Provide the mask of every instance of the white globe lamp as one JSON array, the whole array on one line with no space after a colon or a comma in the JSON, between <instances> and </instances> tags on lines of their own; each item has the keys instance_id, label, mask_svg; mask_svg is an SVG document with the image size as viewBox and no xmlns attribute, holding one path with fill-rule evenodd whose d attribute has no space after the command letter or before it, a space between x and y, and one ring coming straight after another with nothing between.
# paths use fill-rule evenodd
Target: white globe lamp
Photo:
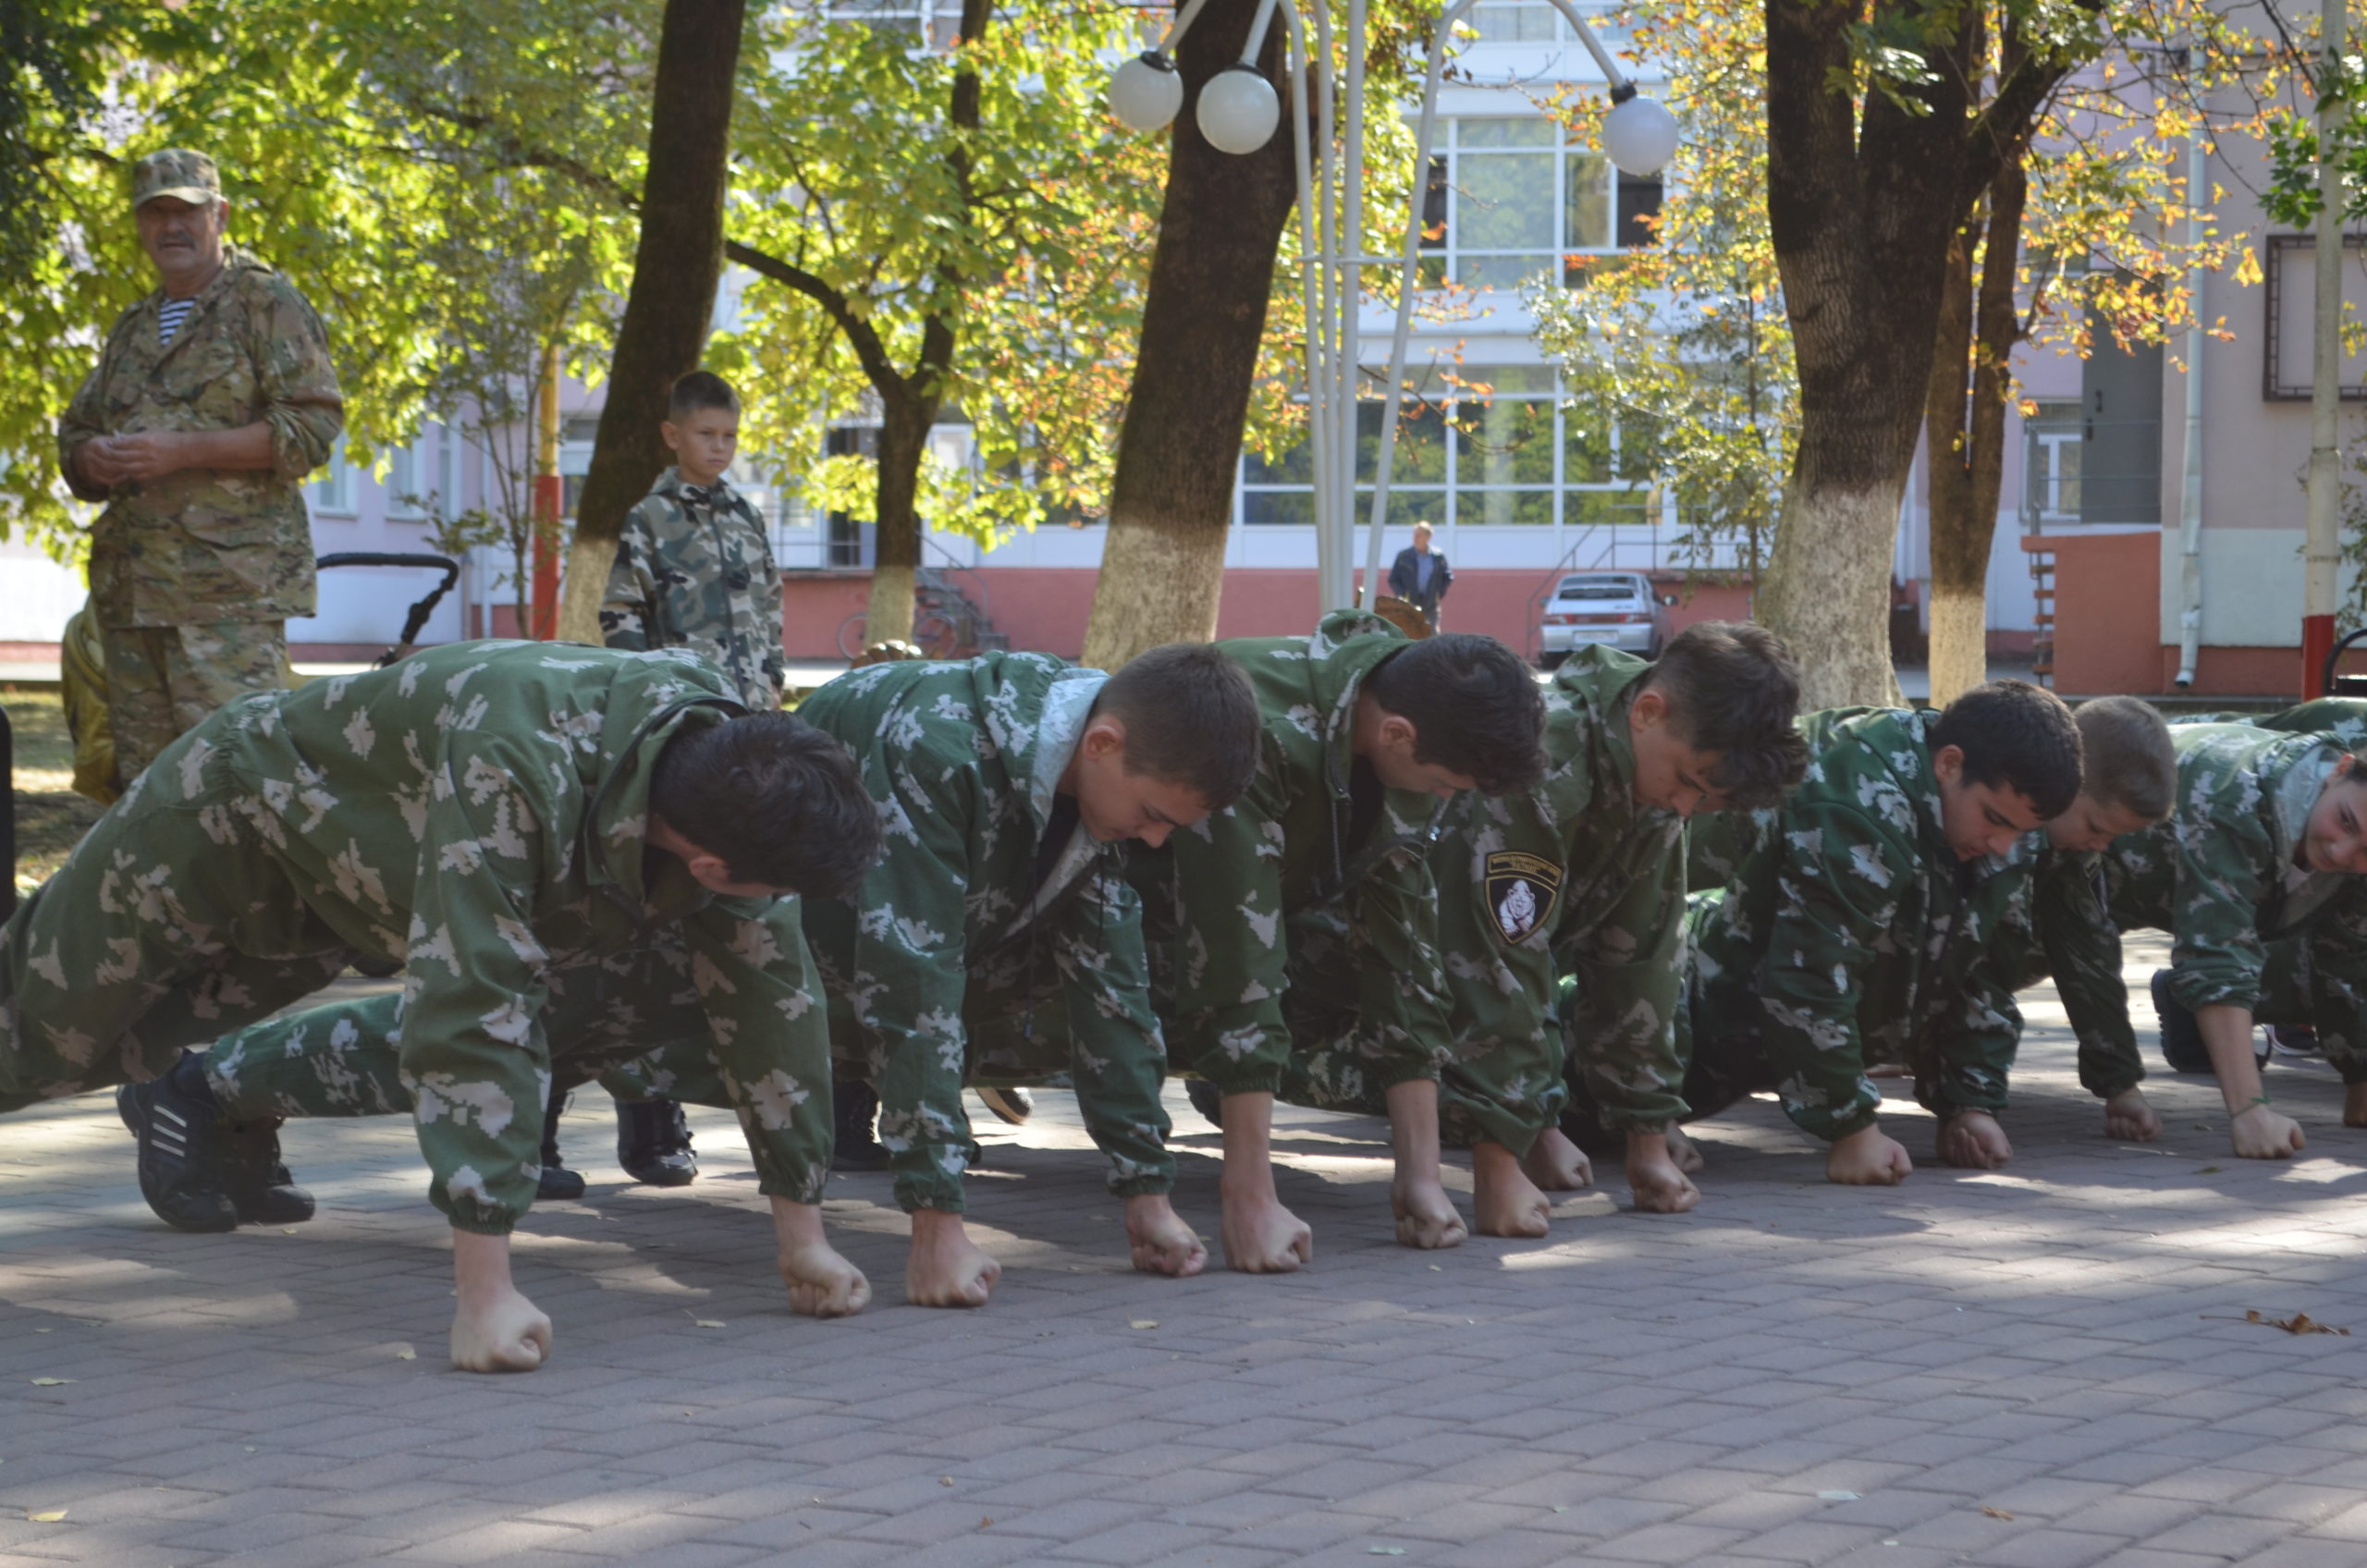
<instances>
[{"instance_id":1,"label":"white globe lamp","mask_svg":"<svg viewBox=\"0 0 2367 1568\"><path fill-rule=\"evenodd\" d=\"M1184 92L1181 77L1172 61L1154 48L1122 63L1113 77L1108 98L1112 116L1130 129L1144 133L1156 132L1171 124L1182 107Z\"/></svg>"},{"instance_id":2,"label":"white globe lamp","mask_svg":"<svg viewBox=\"0 0 2367 1568\"><path fill-rule=\"evenodd\" d=\"M1280 104L1275 90L1263 75L1245 63L1234 63L1217 74L1200 92L1196 112L1197 124L1206 139L1220 151L1234 154L1250 153L1269 143L1279 123Z\"/></svg>"},{"instance_id":3,"label":"white globe lamp","mask_svg":"<svg viewBox=\"0 0 2367 1568\"><path fill-rule=\"evenodd\" d=\"M1605 153L1613 165L1631 177L1643 178L1659 173L1672 158L1680 141L1676 117L1660 102L1637 96L1632 84L1623 84L1603 121L1601 138Z\"/></svg>"}]
</instances>

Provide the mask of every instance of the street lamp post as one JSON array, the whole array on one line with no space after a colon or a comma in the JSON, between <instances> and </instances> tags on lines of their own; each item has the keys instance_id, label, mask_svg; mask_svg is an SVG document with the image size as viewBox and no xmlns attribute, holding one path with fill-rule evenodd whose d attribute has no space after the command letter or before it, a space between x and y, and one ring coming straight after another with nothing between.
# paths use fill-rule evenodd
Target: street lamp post
<instances>
[{"instance_id":1,"label":"street lamp post","mask_svg":"<svg viewBox=\"0 0 2367 1568\"><path fill-rule=\"evenodd\" d=\"M1451 0L1430 33L1409 214L1402 253L1396 257L1364 254L1364 100L1367 0L1348 0L1342 136L1332 136L1333 48L1328 3L1312 6L1316 35L1312 51L1295 0L1260 0L1242 56L1204 86L1196 115L1202 132L1220 151L1245 154L1267 145L1280 119L1280 99L1256 64L1278 8L1288 28L1282 76L1294 84L1291 116L1298 190L1310 447L1318 546L1318 611L1352 604L1361 278L1363 266L1396 263L1400 276L1368 523L1366 583L1376 599L1419 256L1424 190L1434 136L1437 101L1453 28L1479 0ZM1612 101L1601 138L1610 162L1631 176L1656 174L1676 149L1677 123L1663 105L1639 95L1570 0L1552 0L1603 73ZM1184 92L1171 53L1206 2L1187 0L1159 47L1122 64L1111 86L1110 107L1122 123L1147 133L1166 127L1182 108Z\"/></svg>"}]
</instances>

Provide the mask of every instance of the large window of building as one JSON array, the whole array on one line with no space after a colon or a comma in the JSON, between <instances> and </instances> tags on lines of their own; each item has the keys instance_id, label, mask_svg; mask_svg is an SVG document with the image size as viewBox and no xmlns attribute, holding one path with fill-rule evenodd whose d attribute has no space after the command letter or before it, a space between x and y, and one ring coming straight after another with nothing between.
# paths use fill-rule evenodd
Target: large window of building
<instances>
[{"instance_id":1,"label":"large window of building","mask_svg":"<svg viewBox=\"0 0 2367 1568\"><path fill-rule=\"evenodd\" d=\"M1422 520L1442 526L1576 526L1652 523L1650 461L1641 440L1563 398L1551 366L1462 367L1452 382L1436 376L1418 400L1409 397L1403 411L1392 464L1389 521L1399 527ZM1313 521L1310 453L1304 444L1269 463L1250 453L1243 460L1240 521L1245 524L1310 524ZM1383 409L1377 398L1358 408L1358 477L1367 486L1375 471ZM1360 521L1370 503L1367 487L1356 511Z\"/></svg>"},{"instance_id":2,"label":"large window of building","mask_svg":"<svg viewBox=\"0 0 2367 1568\"><path fill-rule=\"evenodd\" d=\"M1617 173L1600 154L1570 143L1559 123L1541 116L1464 117L1441 122L1441 146L1433 154L1425 207L1424 278L1434 285L1450 280L1464 287L1514 289L1543 276L1573 285L1582 281L1588 254L1605 254L1654 242L1648 219L1660 211L1662 188L1658 179L1637 179Z\"/></svg>"},{"instance_id":3,"label":"large window of building","mask_svg":"<svg viewBox=\"0 0 2367 1568\"><path fill-rule=\"evenodd\" d=\"M1544 0L1481 0L1466 15L1466 24L1479 43L1544 43L1575 41L1576 35L1557 7ZM1612 31L1613 6L1606 0L1576 0L1576 7L1600 35Z\"/></svg>"}]
</instances>

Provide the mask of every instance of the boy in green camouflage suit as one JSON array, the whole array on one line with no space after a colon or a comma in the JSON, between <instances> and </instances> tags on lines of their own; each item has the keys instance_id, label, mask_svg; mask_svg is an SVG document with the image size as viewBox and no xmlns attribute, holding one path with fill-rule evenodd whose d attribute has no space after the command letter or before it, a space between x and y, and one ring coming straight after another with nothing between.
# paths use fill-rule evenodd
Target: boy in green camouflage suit
<instances>
[{"instance_id":1,"label":"boy in green camouflage suit","mask_svg":"<svg viewBox=\"0 0 2367 1568\"><path fill-rule=\"evenodd\" d=\"M2053 694L2020 681L1993 681L1960 697L1943 713L1870 709L1834 721L1770 834L1744 859L1735 882L1695 912L1686 1017L1691 1060L1683 1098L1703 1115L1756 1088L1774 1086L1794 1123L1831 1145L1826 1175L1839 1183L1895 1183L1912 1170L1907 1152L1876 1125L1879 1095L1866 1071L1874 1060L1902 1060L1916 1072L1918 1095L1940 1120L1940 1154L1952 1164L1993 1165L2005 1143L1996 1121L2019 1030L2013 974L2002 972L1995 934L2028 913L2034 850L2023 837L2071 807L2080 783L2080 739L2069 711Z\"/></svg>"},{"instance_id":2,"label":"boy in green camouflage suit","mask_svg":"<svg viewBox=\"0 0 2367 1568\"><path fill-rule=\"evenodd\" d=\"M2116 839L2101 857L2102 899L2060 903L2041 929L2046 951L2083 1047L2093 1038L2101 1060L2132 1081L2141 1076L2120 972L2119 932L2147 926L2170 931L2176 943L2165 984L2165 1029L2180 1012L2191 1017L2229 1111L2232 1151L2244 1158L2287 1158L2306 1143L2298 1123L2271 1109L2250 1043L2255 1022L2309 1023L2348 1086L2344 1122L2367 1127L2367 777L2342 742L2323 732L2270 730L2235 723L2173 726L2178 773L2177 812L2166 823Z\"/></svg>"},{"instance_id":3,"label":"boy in green camouflage suit","mask_svg":"<svg viewBox=\"0 0 2367 1568\"><path fill-rule=\"evenodd\" d=\"M482 1369L537 1365L549 1324L509 1282L507 1233L533 1198L553 998L624 978L661 933L686 956L703 1032L741 1088L766 1188L807 1266L828 1261L816 1205L828 1163L827 1058L799 968L796 910L773 893L851 879L877 845L874 821L840 749L783 716L747 719L719 673L684 655L484 642L420 652L392 668L239 699L172 744L0 932L0 1109L130 1081L121 1106L141 1142L141 1188L159 1215L188 1230L227 1230L265 1200L276 1153L270 1122L225 1128L192 1047L297 1003L358 957L407 965L399 1070L412 1085L433 1200L453 1223L460 1302L452 1337L456 1364ZM837 1268L828 1293L843 1306L861 1280ZM751 843L726 861L704 843Z\"/></svg>"},{"instance_id":4,"label":"boy in green camouflage suit","mask_svg":"<svg viewBox=\"0 0 2367 1568\"><path fill-rule=\"evenodd\" d=\"M750 712L772 712L781 705L785 670L780 584L763 520L724 476L736 453L740 401L735 391L713 372L694 371L675 381L660 436L677 459L625 520L599 616L605 646L622 650L685 647L730 675ZM695 1158L680 1108L665 1096L618 1103L619 1164L637 1181L663 1186L685 1185L696 1176ZM557 1087L546 1113L540 1195L551 1199L581 1196L584 1181L560 1163L556 1134L566 1092Z\"/></svg>"},{"instance_id":5,"label":"boy in green camouflage suit","mask_svg":"<svg viewBox=\"0 0 2367 1568\"><path fill-rule=\"evenodd\" d=\"M1673 1156L1668 1132L1685 1116L1675 1032L1683 988L1686 819L1697 812L1772 806L1800 776L1807 751L1795 726L1799 675L1779 640L1759 627L1711 622L1686 629L1654 664L1600 646L1573 653L1546 689L1545 781L1527 793L1459 800L1435 857L1455 1031L1454 1053L1442 1072L1441 1104L1449 1131L1472 1144L1478 1223L1489 1234L1543 1235L1549 1190L1585 1184L1586 1158L1555 1124L1567 1077L1588 1126L1607 1128L1625 1140L1626 1175L1638 1209L1682 1213L1699 1196Z\"/></svg>"},{"instance_id":6,"label":"boy in green camouflage suit","mask_svg":"<svg viewBox=\"0 0 2367 1568\"><path fill-rule=\"evenodd\" d=\"M1148 911L1171 1050L1214 1090L1223 1138L1222 1235L1229 1266L1247 1272L1291 1271L1311 1257L1312 1232L1278 1201L1269 1154L1272 1099L1349 1109L1385 1104L1397 1161L1392 1200L1400 1243L1427 1248L1455 1244L1466 1230L1438 1177L1438 1073L1453 1042L1430 855L1437 806L1461 790L1525 790L1539 778L1542 705L1527 667L1493 639L1457 633L1412 643L1380 619L1346 611L1327 617L1312 636L1232 640L1217 645L1247 671L1264 720L1255 778L1240 801L1134 864Z\"/></svg>"},{"instance_id":7,"label":"boy in green camouflage suit","mask_svg":"<svg viewBox=\"0 0 2367 1568\"><path fill-rule=\"evenodd\" d=\"M885 828L885 855L850 895L805 900L805 929L827 984L833 1045L844 1068L875 1085L899 1204L914 1218L906 1295L917 1305L983 1305L1000 1267L965 1235L963 1172L978 1158L961 1096L965 1081L1015 1084L1069 1072L1088 1131L1111 1160L1135 1267L1177 1277L1198 1272L1207 1251L1169 1202L1176 1173L1159 1095L1167 1053L1147 989L1140 901L1122 876L1118 845L1129 839L1153 847L1239 796L1254 765L1257 714L1241 673L1208 645L1173 644L1143 654L1113 677L1035 653L990 654L963 663L883 663L836 679L801 704L801 716L852 748Z\"/></svg>"}]
</instances>

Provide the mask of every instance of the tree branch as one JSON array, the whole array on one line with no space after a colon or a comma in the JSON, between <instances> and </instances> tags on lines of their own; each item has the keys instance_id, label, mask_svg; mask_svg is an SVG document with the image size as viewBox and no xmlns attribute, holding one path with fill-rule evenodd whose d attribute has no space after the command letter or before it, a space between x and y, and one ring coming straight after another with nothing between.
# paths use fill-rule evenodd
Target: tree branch
<instances>
[{"instance_id":1,"label":"tree branch","mask_svg":"<svg viewBox=\"0 0 2367 1568\"><path fill-rule=\"evenodd\" d=\"M894 365L876 328L854 312L847 297L811 272L740 241L726 239L724 250L729 260L793 289L821 307L852 349L867 378L883 398L905 398L914 392L909 381Z\"/></svg>"}]
</instances>

